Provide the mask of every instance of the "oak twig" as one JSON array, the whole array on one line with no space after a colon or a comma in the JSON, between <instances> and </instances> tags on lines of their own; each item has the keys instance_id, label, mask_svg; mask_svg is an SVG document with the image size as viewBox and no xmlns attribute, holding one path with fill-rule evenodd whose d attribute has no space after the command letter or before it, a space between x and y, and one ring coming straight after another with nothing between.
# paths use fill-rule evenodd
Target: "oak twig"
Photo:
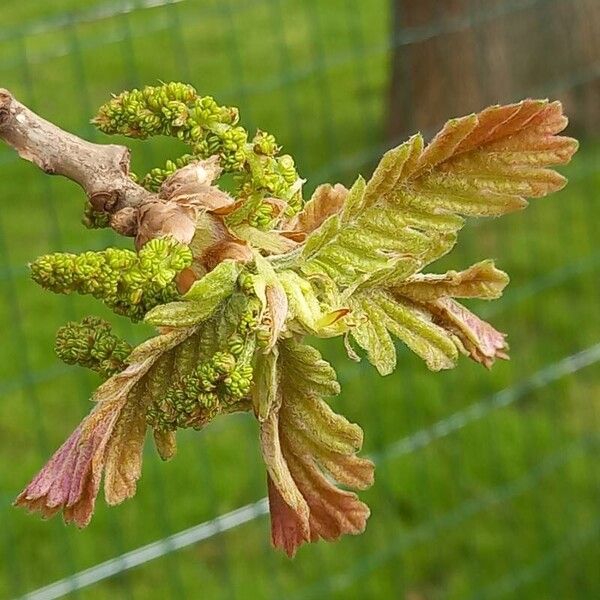
<instances>
[{"instance_id":1,"label":"oak twig","mask_svg":"<svg viewBox=\"0 0 600 600\"><path fill-rule=\"evenodd\" d=\"M0 138L15 149L21 157L35 164L47 174L61 175L79 184L85 192L94 210L113 214L124 208L136 208L150 201L156 200L156 195L144 189L129 177L130 151L124 146L109 144L96 144L80 138L63 130L39 116L16 99L8 90L0 88Z\"/></svg>"}]
</instances>

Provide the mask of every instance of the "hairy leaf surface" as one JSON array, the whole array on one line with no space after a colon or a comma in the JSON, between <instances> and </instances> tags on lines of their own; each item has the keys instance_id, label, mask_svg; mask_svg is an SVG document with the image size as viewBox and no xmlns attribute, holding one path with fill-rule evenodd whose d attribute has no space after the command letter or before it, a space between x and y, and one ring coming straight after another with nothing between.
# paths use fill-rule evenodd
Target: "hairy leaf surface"
<instances>
[{"instance_id":1,"label":"hairy leaf surface","mask_svg":"<svg viewBox=\"0 0 600 600\"><path fill-rule=\"evenodd\" d=\"M352 492L340 490L323 474L327 472L333 480L350 487L361 489L371 486L373 478L373 463L355 456L362 444L362 432L358 426L350 423L343 417L334 413L322 397L338 393L339 389L333 369L320 356L314 348L290 340L280 344L278 389L278 410L272 410L261 426L261 446L269 477L268 483L273 545L284 549L291 557L302 543L320 539L333 540L344 534L356 534L363 531L370 511Z\"/></svg>"},{"instance_id":2,"label":"hairy leaf surface","mask_svg":"<svg viewBox=\"0 0 600 600\"><path fill-rule=\"evenodd\" d=\"M156 307L147 313L145 321L155 326L172 327L191 327L209 318L215 311L219 305L233 293L237 279L241 271L241 266L237 262L230 260L225 260L212 271L194 283L191 288L185 295L183 301L173 302Z\"/></svg>"},{"instance_id":3,"label":"hairy leaf surface","mask_svg":"<svg viewBox=\"0 0 600 600\"><path fill-rule=\"evenodd\" d=\"M359 177L350 191L340 211L328 218L307 237L301 258L295 266L307 275L322 273L330 277L342 288L352 287L358 280L363 285L384 285L387 277L394 277L396 264L402 264L402 277L408 278L452 249L458 231L464 224L463 216L496 216L524 208L528 197L540 197L561 188L566 180L548 166L567 163L577 148L576 140L555 135L567 125L560 103L535 100L526 100L518 104L491 107L479 113L449 121L428 146L424 147L422 137L417 135L385 154L368 183ZM397 262L401 259L412 258L412 269L406 269L407 262Z\"/></svg>"}]
</instances>

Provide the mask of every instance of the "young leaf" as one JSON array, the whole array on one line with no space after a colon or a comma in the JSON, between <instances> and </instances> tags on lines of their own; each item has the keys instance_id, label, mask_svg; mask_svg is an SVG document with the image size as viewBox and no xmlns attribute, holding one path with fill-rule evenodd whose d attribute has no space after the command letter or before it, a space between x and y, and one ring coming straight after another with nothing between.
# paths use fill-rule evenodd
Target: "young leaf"
<instances>
[{"instance_id":1,"label":"young leaf","mask_svg":"<svg viewBox=\"0 0 600 600\"><path fill-rule=\"evenodd\" d=\"M333 186L329 184L324 184L317 187L311 198L307 201L302 210L294 219L289 230L301 232L308 234L318 228L329 217L340 212L348 194L348 190L342 184L336 184Z\"/></svg>"},{"instance_id":2,"label":"young leaf","mask_svg":"<svg viewBox=\"0 0 600 600\"><path fill-rule=\"evenodd\" d=\"M184 301L213 305L218 305L221 301L223 295L228 296L233 292L238 277L241 271L241 265L231 260L225 260L199 280L194 283L190 289L184 296ZM213 300L216 296L219 300Z\"/></svg>"},{"instance_id":3,"label":"young leaf","mask_svg":"<svg viewBox=\"0 0 600 600\"><path fill-rule=\"evenodd\" d=\"M39 473L16 499L15 504L39 512L45 517L50 517L62 509L66 523L73 522L81 528L88 525L93 513L102 474L106 469L108 476L105 487L108 503L118 503L135 492L135 482L140 475L141 447L140 440L146 428L140 424L136 408L130 405L140 400L135 388L144 382L156 361L186 339L194 331L178 330L152 338L138 347L131 353L128 367L102 384L94 394L95 407Z\"/></svg>"},{"instance_id":4,"label":"young leaf","mask_svg":"<svg viewBox=\"0 0 600 600\"><path fill-rule=\"evenodd\" d=\"M273 410L278 410L279 389L278 348L276 347L268 354L258 354L254 368L254 375L255 383L252 392L254 411L258 419L261 423L267 420Z\"/></svg>"},{"instance_id":5,"label":"young leaf","mask_svg":"<svg viewBox=\"0 0 600 600\"><path fill-rule=\"evenodd\" d=\"M332 337L345 332L347 328L343 318L349 311L346 307L330 306L321 301L323 295L321 290L309 279L300 275L292 270L286 270L278 273L278 279L287 298L288 314L288 327L292 330L299 333L317 335L321 337ZM339 295L335 294L327 300L340 301Z\"/></svg>"},{"instance_id":6,"label":"young leaf","mask_svg":"<svg viewBox=\"0 0 600 600\"><path fill-rule=\"evenodd\" d=\"M263 257L258 252L255 256L255 266L258 274L253 278L253 285L254 291L262 305L262 312L261 317L262 321L268 325L268 331L269 337L268 342L264 350L265 353L269 353L274 347L280 334L283 330L288 316L288 299L284 288L273 266Z\"/></svg>"},{"instance_id":7,"label":"young leaf","mask_svg":"<svg viewBox=\"0 0 600 600\"><path fill-rule=\"evenodd\" d=\"M209 318L221 303L233 293L236 285L237 279L241 271L241 265L237 262L230 260L225 260L214 269L195 282L190 289L184 296L182 301L159 305L147 313L145 321L154 326L173 327L192 327Z\"/></svg>"},{"instance_id":8,"label":"young leaf","mask_svg":"<svg viewBox=\"0 0 600 600\"><path fill-rule=\"evenodd\" d=\"M135 495L137 481L141 475L143 447L147 428L143 386L138 385L137 389L129 394L128 400L121 410L106 449L105 462L104 488L106 501L110 505L115 505Z\"/></svg>"},{"instance_id":9,"label":"young leaf","mask_svg":"<svg viewBox=\"0 0 600 600\"><path fill-rule=\"evenodd\" d=\"M458 354L456 346L448 333L442 328L435 324L428 313L409 301L397 298L382 290L372 290L355 295L350 301L357 319L364 319L364 323L351 330L352 335L358 344L367 352L369 359L383 375L389 374L395 366L395 351L389 339L384 333L388 331L403 341L411 350L424 359L429 369L436 371L451 368L455 365ZM382 347L379 347L379 340L383 340Z\"/></svg>"},{"instance_id":10,"label":"young leaf","mask_svg":"<svg viewBox=\"0 0 600 600\"><path fill-rule=\"evenodd\" d=\"M279 369L279 405L261 425L261 446L269 477L268 482L273 544L292 556L302 543L319 539L334 540L344 534L357 534L364 530L370 510L352 492L339 490L323 473L322 468L336 481L350 487L361 489L369 487L373 480L373 463L355 456L362 444L362 431L343 417L335 414L323 400L321 396L339 391L333 369L321 358L315 349L290 340L280 344Z\"/></svg>"},{"instance_id":11,"label":"young leaf","mask_svg":"<svg viewBox=\"0 0 600 600\"><path fill-rule=\"evenodd\" d=\"M495 216L526 207L526 197L540 197L561 188L565 182L563 177L547 167L567 163L577 148L576 140L555 135L567 125L560 103L535 100L526 100L518 104L490 107L480 113L449 121L426 148L419 134L385 154L367 185L360 177L349 192L340 212L331 216L308 236L302 256L293 266L309 276L320 273L331 277L342 289L352 287L359 280L363 289L372 278L373 285L382 286L386 281L380 274L389 274L397 283L399 278L391 267L399 257L415 259L414 271L402 272L402 276L409 277L450 250L463 223L461 216Z\"/></svg>"},{"instance_id":12,"label":"young leaf","mask_svg":"<svg viewBox=\"0 0 600 600\"><path fill-rule=\"evenodd\" d=\"M459 303L449 298L442 298L425 304L424 308L430 311L434 320L441 326L451 332L460 343L456 345L462 352L489 369L496 358L508 359L508 347L505 340L506 335L497 331L489 324L479 318Z\"/></svg>"},{"instance_id":13,"label":"young leaf","mask_svg":"<svg viewBox=\"0 0 600 600\"><path fill-rule=\"evenodd\" d=\"M444 297L495 299L501 296L503 290L509 282L507 274L500 270L496 269L493 260L486 260L475 264L462 272L449 271L442 275L434 274L415 274L393 288L399 295L404 296L418 302L429 301Z\"/></svg>"},{"instance_id":14,"label":"young leaf","mask_svg":"<svg viewBox=\"0 0 600 600\"><path fill-rule=\"evenodd\" d=\"M401 206L414 207L434 213L456 213L472 216L492 216L514 211L526 207L526 197L540 197L562 188L566 181L561 175L545 167L567 163L577 148L577 142L571 138L556 136L567 124L560 102L549 103L544 100L526 100L517 104L491 107L478 114L450 121L432 141L415 162L413 169L405 173L405 185L395 186L391 196Z\"/></svg>"}]
</instances>

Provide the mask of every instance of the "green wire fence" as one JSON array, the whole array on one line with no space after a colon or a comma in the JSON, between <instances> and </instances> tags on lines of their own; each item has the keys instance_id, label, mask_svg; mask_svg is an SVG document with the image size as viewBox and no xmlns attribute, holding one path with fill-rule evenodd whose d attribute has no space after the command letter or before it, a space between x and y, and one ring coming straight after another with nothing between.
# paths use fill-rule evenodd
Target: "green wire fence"
<instances>
[{"instance_id":1,"label":"green wire fence","mask_svg":"<svg viewBox=\"0 0 600 600\"><path fill-rule=\"evenodd\" d=\"M600 182L600 8L594 0L327 0L164 0L20 2L5 0L0 19L0 83L45 117L95 142L105 140L88 123L96 108L112 92L161 80L185 80L224 103L238 105L245 126L272 131L297 161L309 191L323 181L350 183L359 171L367 177L380 154L419 128L429 137L444 120L493 104L539 95L562 98L582 145L566 174L571 181L565 190L503 220L471 222L443 267L461 268L490 255L513 277L503 300L477 310L510 336L512 360L487 371L464 360L454 371L434 374L401 348L397 373L381 379L367 363L349 363L338 343L322 343L322 351L338 370L343 390L337 408L364 427L368 453L377 463L376 484L363 495L373 511L366 532L359 537L307 546L291 561L270 549L263 467L252 420L240 415L219 420L202 432L182 432L178 457L163 465L148 444L137 498L110 510L100 500L93 522L84 532L65 527L58 518L45 523L12 507L12 500L88 410L88 398L97 381L87 373L60 365L51 350L57 326L100 309L86 299L40 294L27 276L27 263L43 252L105 247L116 242L111 233L86 231L79 223L84 199L73 183L44 176L0 146L0 593L0 598L244 598L563 599L600 598L600 473L598 469L600 414L599 206ZM131 143L136 171L161 164L176 142L165 140L150 144ZM150 332L123 322L115 325L134 342Z\"/></svg>"}]
</instances>

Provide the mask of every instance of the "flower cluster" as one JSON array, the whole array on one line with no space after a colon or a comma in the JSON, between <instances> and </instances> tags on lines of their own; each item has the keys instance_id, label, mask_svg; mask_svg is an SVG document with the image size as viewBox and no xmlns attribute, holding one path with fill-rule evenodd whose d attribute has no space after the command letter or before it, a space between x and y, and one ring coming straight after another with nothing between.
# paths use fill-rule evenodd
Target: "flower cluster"
<instances>
[{"instance_id":1,"label":"flower cluster","mask_svg":"<svg viewBox=\"0 0 600 600\"><path fill-rule=\"evenodd\" d=\"M220 413L247 397L250 391L253 375L252 367L242 359L231 352L218 351L209 359L200 363L191 373L169 388L161 399L154 402L148 409L146 416L148 424L155 429L166 431L182 428L190 428L200 429ZM232 349L236 346L230 345Z\"/></svg>"},{"instance_id":2,"label":"flower cluster","mask_svg":"<svg viewBox=\"0 0 600 600\"><path fill-rule=\"evenodd\" d=\"M287 204L286 214L291 217L301 209L302 201L297 184L299 178L292 157L288 155L279 155L280 148L271 134L259 130L251 140L247 131L238 124L239 116L236 108L221 106L210 96L200 96L192 86L180 83L168 83L157 86L150 86L121 93L102 106L94 122L101 131L108 134L119 134L142 139L159 135L174 136L191 147L191 152L175 160L167 161L165 167L153 169L139 181L142 185L152 191L157 191L164 180L170 175L193 160L217 156L224 172L234 174L237 185L236 196L248 198L257 192L264 198L271 196L284 200ZM268 204L252 224L265 228L273 219Z\"/></svg>"},{"instance_id":3,"label":"flower cluster","mask_svg":"<svg viewBox=\"0 0 600 600\"><path fill-rule=\"evenodd\" d=\"M179 272L191 264L192 254L188 247L170 238L159 238L149 241L138 253L124 249L110 248L97 252L88 251L78 255L67 253L55 253L39 257L30 266L32 277L39 285L56 293L72 293L89 294L101 300L116 313L127 316L135 321L140 320L152 307L174 300L178 295L174 281Z\"/></svg>"},{"instance_id":4,"label":"flower cluster","mask_svg":"<svg viewBox=\"0 0 600 600\"><path fill-rule=\"evenodd\" d=\"M68 364L75 364L86 367L97 372L104 378L108 378L124 369L127 365L127 359L132 350L131 345L114 334L109 323L99 318L90 316L85 318L80 322L71 322L59 329L56 336L55 350L59 358Z\"/></svg>"},{"instance_id":5,"label":"flower cluster","mask_svg":"<svg viewBox=\"0 0 600 600\"><path fill-rule=\"evenodd\" d=\"M252 275L246 273L238 278L238 292L222 307L222 311L206 323L194 342L198 358L190 370L184 368L175 382L162 394L154 400L147 410L146 419L149 425L158 431L173 431L179 428L191 428L200 429L218 415L233 409L249 397L253 379L253 369L252 364L257 335L261 324L261 304L252 287ZM217 330L222 338L215 340L214 335Z\"/></svg>"},{"instance_id":6,"label":"flower cluster","mask_svg":"<svg viewBox=\"0 0 600 600\"><path fill-rule=\"evenodd\" d=\"M86 199L84 207L84 213L81 221L86 228L91 229L100 229L109 227L110 223L110 217L108 213L101 211L96 211Z\"/></svg>"}]
</instances>

